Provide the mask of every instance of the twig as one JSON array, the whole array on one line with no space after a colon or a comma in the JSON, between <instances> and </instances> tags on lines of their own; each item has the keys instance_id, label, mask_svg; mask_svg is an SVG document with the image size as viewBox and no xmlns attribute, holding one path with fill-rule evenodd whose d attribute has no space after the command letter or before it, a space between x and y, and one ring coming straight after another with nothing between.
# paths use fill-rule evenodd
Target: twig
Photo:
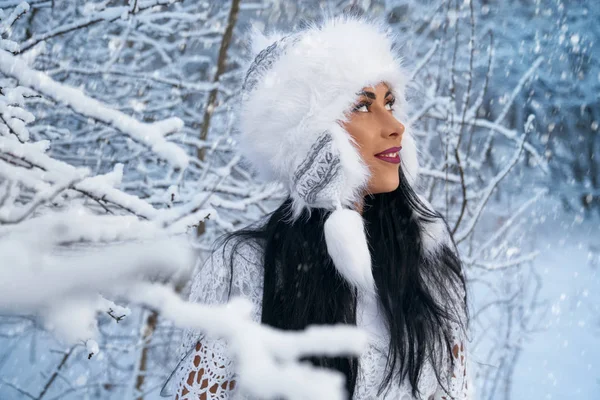
<instances>
[{"instance_id":1,"label":"twig","mask_svg":"<svg viewBox=\"0 0 600 400\"><path fill-rule=\"evenodd\" d=\"M18 224L24 220L34 212L37 208L46 203L50 202L57 196L64 191L81 181L85 177L75 177L66 181L61 184L56 184L52 191L47 194L39 194L27 205L27 209L22 212L19 216L11 218L0 218L0 224Z\"/></svg>"},{"instance_id":2,"label":"twig","mask_svg":"<svg viewBox=\"0 0 600 400\"><path fill-rule=\"evenodd\" d=\"M439 40L436 40L431 48L422 58L414 69L410 75L408 79L409 82L413 80L423 67L428 63L435 53L439 46Z\"/></svg>"},{"instance_id":3,"label":"twig","mask_svg":"<svg viewBox=\"0 0 600 400\"><path fill-rule=\"evenodd\" d=\"M490 271L505 270L514 267L519 266L526 262L533 261L539 255L539 251L535 251L531 253L517 258L516 258L499 262L487 263L489 262L474 261L473 263L469 263L466 259L465 263L470 265Z\"/></svg>"},{"instance_id":4,"label":"twig","mask_svg":"<svg viewBox=\"0 0 600 400\"><path fill-rule=\"evenodd\" d=\"M16 390L20 393L34 400L36 400L36 397L25 390L14 384L2 378L0 378L0 381L1 383L11 387Z\"/></svg>"},{"instance_id":5,"label":"twig","mask_svg":"<svg viewBox=\"0 0 600 400\"><path fill-rule=\"evenodd\" d=\"M495 232L487 241L478 247L478 252L471 258L475 259L479 258L483 252L505 233L512 225L516 219L520 217L523 212L528 209L531 204L535 203L541 196L547 194L547 190L541 190L530 199L520 206L516 211L512 213L510 218L504 223L502 227Z\"/></svg>"},{"instance_id":6,"label":"twig","mask_svg":"<svg viewBox=\"0 0 600 400\"><path fill-rule=\"evenodd\" d=\"M515 155L511 161L507 165L492 181L485 190L482 198L477 206L473 216L469 221L467 227L455 235L456 242L459 243L466 239L476 225L493 191L506 175L509 173L519 160L523 150L526 137L527 136L523 135L518 149L515 153Z\"/></svg>"},{"instance_id":7,"label":"twig","mask_svg":"<svg viewBox=\"0 0 600 400\"><path fill-rule=\"evenodd\" d=\"M488 47L488 57L487 68L484 81L483 87L478 97L471 108L468 113L468 119L476 118L479 110L487 92L492 71L494 51L494 38L493 31L489 31L490 39L490 43ZM474 128L475 127L471 126L469 138L466 151L466 156L467 158L471 155L472 141L474 132Z\"/></svg>"},{"instance_id":8,"label":"twig","mask_svg":"<svg viewBox=\"0 0 600 400\"><path fill-rule=\"evenodd\" d=\"M227 54L231 41L239 10L240 0L231 0L231 5L228 17L227 26L221 42L217 63L217 69L214 76L213 82L218 83L221 76L225 71L226 67ZM218 90L215 87L209 94L204 114L202 129L200 135L200 140L206 140L208 133L212 114L216 106ZM197 154L199 159L203 162L205 153L204 148L199 149Z\"/></svg>"},{"instance_id":9,"label":"twig","mask_svg":"<svg viewBox=\"0 0 600 400\"><path fill-rule=\"evenodd\" d=\"M119 316L114 315L114 310L111 308L108 309L107 314L113 318L118 323L124 318L126 317L126 314Z\"/></svg>"},{"instance_id":10,"label":"twig","mask_svg":"<svg viewBox=\"0 0 600 400\"><path fill-rule=\"evenodd\" d=\"M502 122L513 103L515 98L521 91L526 82L531 78L543 60L543 57L538 57L531 66L521 78L513 90L509 99L498 116L493 122L487 121L491 124L498 125ZM484 158L490 149L494 136L494 131L492 130L490 135L488 135L481 152L481 159ZM534 153L530 151L539 162L542 157L537 156L537 152ZM539 164L543 165L543 161ZM544 172L548 172L545 169Z\"/></svg>"},{"instance_id":11,"label":"twig","mask_svg":"<svg viewBox=\"0 0 600 400\"><path fill-rule=\"evenodd\" d=\"M145 376L147 368L149 347L148 346L151 337L155 330L158 323L158 313L155 311L151 311L146 320L145 327L142 337L142 340L144 344L141 353L138 372L136 378L136 383L135 387L138 392L143 393L136 400L143 400L144 397L143 392L143 385L145 380Z\"/></svg>"},{"instance_id":12,"label":"twig","mask_svg":"<svg viewBox=\"0 0 600 400\"><path fill-rule=\"evenodd\" d=\"M119 19L121 19L124 13L131 15L133 13L128 6L123 6L119 7L115 7L104 10L91 17L74 22L60 27L51 31L35 36L24 42L21 46L20 52L23 53L29 50L39 43L46 40L71 32L91 26L103 21L108 22L113 22ZM180 2L183 0L156 0L152 2L145 2L143 6L138 6L138 12L153 8L154 7L160 5L170 5L176 2Z\"/></svg>"},{"instance_id":13,"label":"twig","mask_svg":"<svg viewBox=\"0 0 600 400\"><path fill-rule=\"evenodd\" d=\"M466 209L468 201L467 196L467 190L465 182L465 178L464 169L460 158L458 145L454 150L454 154L457 165L459 171L461 191L462 196L461 209L458 217L456 221L452 230L452 234L455 234L460 225ZM448 182L448 176L445 181ZM447 167L446 171L450 170Z\"/></svg>"},{"instance_id":14,"label":"twig","mask_svg":"<svg viewBox=\"0 0 600 400\"><path fill-rule=\"evenodd\" d=\"M62 359L51 376L50 378L46 383L44 387L37 398L37 400L41 400L47 392L50 387L56 378L58 374L61 369L65 364L70 356L73 352L75 346L74 346L65 353Z\"/></svg>"}]
</instances>

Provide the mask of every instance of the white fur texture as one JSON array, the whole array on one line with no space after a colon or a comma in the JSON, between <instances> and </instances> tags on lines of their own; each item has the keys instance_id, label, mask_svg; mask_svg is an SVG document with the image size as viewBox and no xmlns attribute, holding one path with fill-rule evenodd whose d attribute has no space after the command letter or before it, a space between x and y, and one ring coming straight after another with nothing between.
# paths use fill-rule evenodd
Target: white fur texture
<instances>
[{"instance_id":1,"label":"white fur texture","mask_svg":"<svg viewBox=\"0 0 600 400\"><path fill-rule=\"evenodd\" d=\"M348 209L338 209L333 212L325 222L324 229L328 252L332 259L337 270L344 279L353 286L358 288L365 293L374 293L375 286L371 268L371 259L364 230L364 225L362 217L358 212Z\"/></svg>"},{"instance_id":2,"label":"white fur texture","mask_svg":"<svg viewBox=\"0 0 600 400\"><path fill-rule=\"evenodd\" d=\"M255 87L245 95L240 112L240 141L243 154L256 168L263 179L280 181L286 186L293 199L293 219L299 217L304 209L312 207L294 189L293 180L294 173L307 156L311 147L323 132L328 131L333 139L335 153L339 154L342 176L334 193L340 198L331 199L331 204L318 204L329 209L352 206L360 201L370 176L369 171L351 137L340 125L340 121L346 121L361 89L385 82L396 96L395 117L407 125L405 91L407 73L401 68L401 61L393 50L394 39L387 32L384 24L356 17L337 17L308 27L287 43L285 50L261 75ZM339 273L351 284L372 294L375 288L371 268L371 261L362 218L356 211L336 209L325 222L325 235L328 251ZM408 125L403 136L402 167L409 184L414 184L418 172L417 149ZM255 31L252 45L255 55L283 36L280 32L267 36Z\"/></svg>"},{"instance_id":3,"label":"white fur texture","mask_svg":"<svg viewBox=\"0 0 600 400\"><path fill-rule=\"evenodd\" d=\"M384 82L388 84L397 98L396 109L404 108L404 91L407 74L401 67L401 61L392 50L393 38L385 32L385 25L354 17L339 17L307 28L301 33L297 42L292 44L272 65L242 105L240 115L242 153L257 169L263 179L280 181L285 184L293 195L290 177L305 158L311 146L322 132L330 130L342 157L342 172L347 185L340 195L339 201L344 205L354 204L368 180L368 171L351 142L350 136L339 125L358 98L357 94L362 88ZM403 137L402 166L410 183L414 183L418 168L416 147L408 129ZM256 52L283 36L279 32L266 37L255 31L253 48ZM395 112L401 122L406 122L404 109ZM307 206L296 196L296 205L300 210Z\"/></svg>"}]
</instances>

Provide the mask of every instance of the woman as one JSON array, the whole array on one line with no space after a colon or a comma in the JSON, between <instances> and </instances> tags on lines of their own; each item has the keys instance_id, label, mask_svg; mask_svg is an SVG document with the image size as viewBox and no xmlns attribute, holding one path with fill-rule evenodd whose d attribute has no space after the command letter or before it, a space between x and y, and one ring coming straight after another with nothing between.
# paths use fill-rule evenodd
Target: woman
<instances>
[{"instance_id":1,"label":"woman","mask_svg":"<svg viewBox=\"0 0 600 400\"><path fill-rule=\"evenodd\" d=\"M464 280L455 247L443 218L413 191L418 168L416 146L407 128L403 93L406 75L392 49L392 40L377 23L353 17L332 19L288 35L255 39L253 45L261 50L247 72L242 93L242 106L240 116L242 150L264 178L281 181L290 194L281 206L256 225L229 235L193 280L191 300L212 303L224 302L234 295L247 297L256 305L255 320L281 329L298 330L311 324L356 323L370 334L369 349L359 358L312 358L313 364L340 370L346 376L349 399L467 399L467 388L464 332L467 320ZM226 344L189 333L185 349L195 347L180 372L178 399L230 398L235 392L235 365L226 356Z\"/></svg>"}]
</instances>

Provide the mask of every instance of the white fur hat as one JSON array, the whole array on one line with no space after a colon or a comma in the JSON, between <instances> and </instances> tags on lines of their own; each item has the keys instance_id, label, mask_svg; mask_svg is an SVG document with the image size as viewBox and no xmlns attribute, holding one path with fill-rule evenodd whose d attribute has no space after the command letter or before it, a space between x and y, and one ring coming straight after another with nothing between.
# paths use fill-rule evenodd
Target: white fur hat
<instances>
[{"instance_id":1,"label":"white fur hat","mask_svg":"<svg viewBox=\"0 0 600 400\"><path fill-rule=\"evenodd\" d=\"M362 217L351 209L361 200L369 178L369 170L361 158L352 138L338 122L347 120L346 114L356 102L358 93L363 87L374 86L381 82L387 83L396 98L396 118L405 123L404 91L407 75L401 67L400 59L393 53L393 38L386 32L383 24L361 18L344 16L331 19L285 36L279 33L264 36L256 31L252 43L256 56L248 70L242 91L242 101L240 117L242 153L257 169L263 179L281 181L289 191L293 202L293 219L298 218L304 209L321 208L333 210L324 227L328 251L339 273L352 285L371 293L374 289L370 258ZM414 183L418 168L416 147L408 128L403 135L402 169L409 182Z\"/></svg>"}]
</instances>

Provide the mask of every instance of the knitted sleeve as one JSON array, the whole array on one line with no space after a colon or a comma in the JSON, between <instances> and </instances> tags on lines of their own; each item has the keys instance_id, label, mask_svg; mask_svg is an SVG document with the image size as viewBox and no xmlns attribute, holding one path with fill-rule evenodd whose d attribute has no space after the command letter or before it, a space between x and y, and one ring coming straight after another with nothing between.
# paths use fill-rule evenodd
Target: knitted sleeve
<instances>
[{"instance_id":1,"label":"knitted sleeve","mask_svg":"<svg viewBox=\"0 0 600 400\"><path fill-rule=\"evenodd\" d=\"M462 285L456 285L456 291L439 291L434 284L432 290L440 304L445 304L449 313L454 317L450 324L450 334L451 353L443 352L442 357L442 365L448 365L448 370L440 372L440 382L434 396L434 400L464 400L469 399L468 385L467 338L466 332L467 328L467 317L465 311L465 292ZM426 251L427 257L444 257L444 252L448 251L460 258L460 254L451 240L451 232L443 220L439 219L432 223L426 220L422 222L422 237ZM424 199L420 197L421 201L431 207ZM448 284L447 288L455 285Z\"/></svg>"},{"instance_id":2,"label":"knitted sleeve","mask_svg":"<svg viewBox=\"0 0 600 400\"><path fill-rule=\"evenodd\" d=\"M440 386L435 393L434 400L466 400L470 398L468 388L468 359L466 349L467 345L466 326L466 316L463 311L462 303L457 303L454 309L459 313L457 321L451 323L451 355L453 363L451 364L447 354L444 358L444 365L453 366L449 374L442 373L440 377L442 381ZM464 301L464 292L461 292L458 301Z\"/></svg>"},{"instance_id":3,"label":"knitted sleeve","mask_svg":"<svg viewBox=\"0 0 600 400\"><path fill-rule=\"evenodd\" d=\"M207 304L219 304L226 303L230 297L241 296L251 301L254 306L253 320L260 322L262 296L263 276L261 253L257 245L242 243L237 248L233 256L233 276L229 263L232 252L232 244L227 244L224 253L222 248L216 250L196 273L193 280L189 301ZM206 400L231 398L236 385L234 364L227 352L227 343L222 339L212 339L192 330L184 332L183 349L187 355L176 372L176 400Z\"/></svg>"}]
</instances>

